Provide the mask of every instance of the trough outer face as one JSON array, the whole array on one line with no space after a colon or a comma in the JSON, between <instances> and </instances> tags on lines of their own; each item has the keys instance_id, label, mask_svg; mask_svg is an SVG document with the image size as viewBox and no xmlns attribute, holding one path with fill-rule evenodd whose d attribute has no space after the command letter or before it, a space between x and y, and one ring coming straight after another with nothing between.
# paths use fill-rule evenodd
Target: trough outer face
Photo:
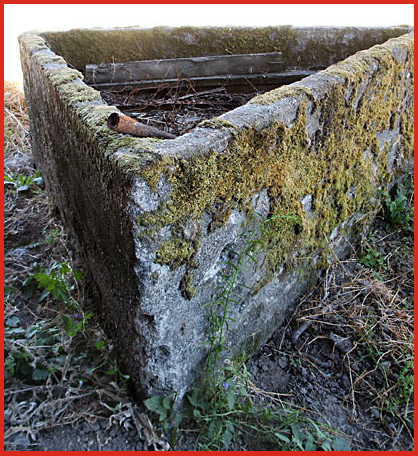
<instances>
[{"instance_id":1,"label":"trough outer face","mask_svg":"<svg viewBox=\"0 0 418 456\"><path fill-rule=\"evenodd\" d=\"M174 140L154 140L123 137L107 130L106 119L115 109L104 104L96 91L86 86L79 71L69 68L63 58L53 53L40 35L28 34L20 38L25 90L31 124L30 133L36 164L42 169L49 192L79 244L94 290L99 311L117 346L122 368L130 375L139 396L169 395L175 391L181 399L204 368L207 342L211 334L209 311L225 284L251 235L260 240L253 261L242 261L239 275L230 289L235 302L229 302L229 327L223 355L227 359L253 353L274 331L309 284L333 259L344 256L350 244L363 235L378 207L378 190L386 190L407 172L413 161L413 34L408 34L361 52L306 79L256 97L246 105L203 124L192 132ZM269 231L263 230L265 219L270 220Z\"/></svg>"}]
</instances>

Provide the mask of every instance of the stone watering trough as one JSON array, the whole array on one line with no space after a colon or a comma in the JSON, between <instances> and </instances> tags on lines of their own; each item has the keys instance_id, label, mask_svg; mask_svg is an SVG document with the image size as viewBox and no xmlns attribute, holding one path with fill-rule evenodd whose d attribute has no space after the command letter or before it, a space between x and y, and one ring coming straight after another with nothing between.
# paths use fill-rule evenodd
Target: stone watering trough
<instances>
[{"instance_id":1,"label":"stone watering trough","mask_svg":"<svg viewBox=\"0 0 418 456\"><path fill-rule=\"evenodd\" d=\"M77 30L65 32L25 33L19 37L33 153L53 201L78 244L104 326L115 342L122 370L129 374L139 397L176 393L181 399L205 367L209 341L221 335L213 324L217 315L225 336L220 360L252 355L283 321L287 312L334 258L342 258L366 230L377 211L379 190L387 190L412 168L413 158L413 32L408 28L286 28L132 28ZM137 137L114 130L123 113L173 138ZM204 115L209 98L221 91L228 100L221 115ZM182 115L187 122L177 129L164 123L181 100L189 100ZM152 105L165 109L154 116L146 110ZM231 101L248 94L242 106L231 105ZM129 104L135 94L146 108ZM199 93L206 101L190 102ZM203 118L195 118L198 106ZM103 100L117 100L114 106Z\"/></svg>"}]
</instances>

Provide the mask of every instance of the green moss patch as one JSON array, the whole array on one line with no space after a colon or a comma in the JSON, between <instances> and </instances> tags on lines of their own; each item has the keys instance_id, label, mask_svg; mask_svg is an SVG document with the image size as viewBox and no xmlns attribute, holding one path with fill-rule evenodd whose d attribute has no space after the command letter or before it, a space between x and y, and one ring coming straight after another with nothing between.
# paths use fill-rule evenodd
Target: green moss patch
<instances>
[{"instance_id":1,"label":"green moss patch","mask_svg":"<svg viewBox=\"0 0 418 456\"><path fill-rule=\"evenodd\" d=\"M273 121L265 128L238 128L232 123L214 119L201 123L201 127L229 130L232 136L227 150L220 152L214 151L189 157L158 155L152 151L155 141L121 137L105 128L105 119L109 108L86 108L79 111L83 120L93 127L93 134L104 146L126 151L115 159L130 175L140 174L154 191L163 175L171 188L169 198L154 212L141 214L137 220L142 232L151 237L164 226L169 226L174 236L161 244L156 254L156 261L174 268L186 263L188 271L193 268L199 240L186 238L183 229L188 220L198 225L204 212L213 217L208 229L216 231L226 223L232 210L237 208L249 216L253 214L252 197L266 188L269 200L268 215L273 220L263 240L266 253L265 268L271 273L282 270L296 261L308 261L320 251L326 259L329 239L333 230L359 214L371 214L375 208L374 199L379 189L388 183L390 174L387 163L388 145L380 146L376 133L400 127L402 156L411 158L413 151L413 127L412 102L404 110L399 103L405 96L404 74L407 70L413 79L413 38L404 37L401 43L411 55L406 65L395 60L396 45L389 43L363 51L325 70L326 75L337 76L340 83L329 83L329 89L317 101L314 89L302 83L283 87L252 99L250 104L268 105L289 97L297 100L299 107L297 118L291 126ZM291 27L250 29L199 29L185 27L177 29L158 28L146 30L77 31L45 35L55 51L72 57L80 66L85 49L95 47L101 51L94 57L102 61L121 61L147 58L198 55L227 52L263 52L281 50L289 55L299 37ZM76 71L63 69L50 74L62 97L74 104L99 100L99 93L74 80L81 75ZM319 130L312 136L307 136L308 105L312 105L319 116ZM311 214L307 214L302 202L308 196L311 202ZM191 274L184 283L184 290L191 288ZM297 251L303 252L303 258L294 258Z\"/></svg>"},{"instance_id":2,"label":"green moss patch","mask_svg":"<svg viewBox=\"0 0 418 456\"><path fill-rule=\"evenodd\" d=\"M191 256L194 252L194 248L182 239L176 237L172 237L168 240L163 242L159 248L156 253L156 262L162 264L168 265L172 267L177 267L185 263Z\"/></svg>"}]
</instances>

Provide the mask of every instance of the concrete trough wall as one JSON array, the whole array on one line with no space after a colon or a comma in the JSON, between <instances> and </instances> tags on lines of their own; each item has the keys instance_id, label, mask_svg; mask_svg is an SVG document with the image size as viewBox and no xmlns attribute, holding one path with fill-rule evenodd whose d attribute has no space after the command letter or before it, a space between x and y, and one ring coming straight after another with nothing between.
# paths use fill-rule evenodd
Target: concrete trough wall
<instances>
[{"instance_id":1,"label":"concrete trough wall","mask_svg":"<svg viewBox=\"0 0 418 456\"><path fill-rule=\"evenodd\" d=\"M406 28L366 29L268 27L259 29L237 28L184 28L81 30L58 33L26 33L19 38L34 157L45 178L49 192L80 247L103 321L116 343L122 370L129 373L139 396L167 395L175 391L182 397L204 367L210 333L210 308L223 289L230 291L229 326L222 358L254 353L284 319L286 311L335 257L343 257L349 245L365 232L378 208L378 191L386 189L412 169L413 158L413 34ZM90 63L282 50L287 68L327 68L302 80L255 97L249 103L212 120L205 121L192 131L172 140L127 137L107 129L106 120L116 108L105 105L98 92L84 83L81 70ZM251 237L258 242L252 256L242 255ZM240 270L235 280L229 282L237 265Z\"/></svg>"}]
</instances>

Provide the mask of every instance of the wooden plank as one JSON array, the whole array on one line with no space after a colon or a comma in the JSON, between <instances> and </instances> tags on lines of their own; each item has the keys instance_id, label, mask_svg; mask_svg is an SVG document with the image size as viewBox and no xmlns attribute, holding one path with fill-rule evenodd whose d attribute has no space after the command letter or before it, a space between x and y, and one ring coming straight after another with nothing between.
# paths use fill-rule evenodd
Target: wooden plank
<instances>
[{"instance_id":1,"label":"wooden plank","mask_svg":"<svg viewBox=\"0 0 418 456\"><path fill-rule=\"evenodd\" d=\"M209 77L224 75L246 75L270 73L276 73L284 70L283 57L281 52L271 53L226 55L156 60L148 60L120 63L103 63L98 65L88 64L85 69L85 80L87 84L120 83L146 80Z\"/></svg>"},{"instance_id":2,"label":"wooden plank","mask_svg":"<svg viewBox=\"0 0 418 456\"><path fill-rule=\"evenodd\" d=\"M287 71L276 73L257 75L227 75L223 76L167 79L152 79L138 81L89 84L94 88L98 90L108 90L117 91L130 90L134 89L140 91L147 92L159 89L177 87L181 88L183 86L185 90L191 86L197 89L205 89L219 87L224 87L230 91L248 91L269 89L294 82L317 72L315 71L306 70L304 71Z\"/></svg>"}]
</instances>

